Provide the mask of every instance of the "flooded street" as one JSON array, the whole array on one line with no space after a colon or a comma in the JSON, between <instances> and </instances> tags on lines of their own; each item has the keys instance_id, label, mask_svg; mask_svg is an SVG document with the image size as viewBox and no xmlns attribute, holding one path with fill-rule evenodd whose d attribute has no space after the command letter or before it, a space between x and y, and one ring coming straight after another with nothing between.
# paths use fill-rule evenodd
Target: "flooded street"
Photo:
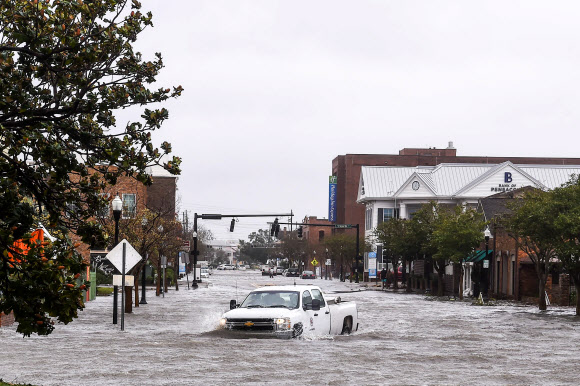
<instances>
[{"instance_id":1,"label":"flooded street","mask_svg":"<svg viewBox=\"0 0 580 386\"><path fill-rule=\"evenodd\" d=\"M580 318L574 316L572 308L552 308L546 313L539 313L536 308L510 305L478 307L465 302L427 300L425 296L360 289L360 285L318 279L307 282L321 286L326 293L350 291L339 295L344 299L357 301L360 327L354 335L288 340L258 339L230 339L217 329L219 317L229 306L229 299L241 301L250 290L267 283L292 284L295 278L262 277L259 271L214 271L206 287L188 291L186 285L168 292L165 297L155 297L153 290L147 293L147 303L125 317L125 332L112 323L112 297L100 297L89 303L78 319L67 326L59 325L49 337L23 338L15 332L15 326L0 329L0 343L6 355L0 357L0 376L4 381L49 385L96 385L277 384L375 385L388 384L577 384L580 337Z\"/></svg>"}]
</instances>

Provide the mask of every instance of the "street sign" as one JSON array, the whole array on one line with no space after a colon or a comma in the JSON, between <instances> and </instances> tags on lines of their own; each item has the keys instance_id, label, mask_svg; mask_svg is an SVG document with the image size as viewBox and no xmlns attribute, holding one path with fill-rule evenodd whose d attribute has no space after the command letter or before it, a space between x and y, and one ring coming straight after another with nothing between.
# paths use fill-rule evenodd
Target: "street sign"
<instances>
[{"instance_id":1,"label":"street sign","mask_svg":"<svg viewBox=\"0 0 580 386\"><path fill-rule=\"evenodd\" d=\"M132 275L125 275L125 287L133 287L134 285L134 276ZM113 275L113 285L116 286L122 286L122 276L124 275Z\"/></svg>"},{"instance_id":2,"label":"street sign","mask_svg":"<svg viewBox=\"0 0 580 386\"><path fill-rule=\"evenodd\" d=\"M138 262L142 260L141 256L131 245L125 238L115 246L106 256L106 257L117 270L122 273L123 271L122 267L123 251L123 244L126 244L125 271L124 269L125 274L126 273L135 266Z\"/></svg>"},{"instance_id":3,"label":"street sign","mask_svg":"<svg viewBox=\"0 0 580 386\"><path fill-rule=\"evenodd\" d=\"M185 253L181 253L181 262L185 264L189 264L190 261L189 256L189 255Z\"/></svg>"},{"instance_id":4,"label":"street sign","mask_svg":"<svg viewBox=\"0 0 580 386\"><path fill-rule=\"evenodd\" d=\"M313 266L314 266L318 265L318 261L314 258L313 259L311 262Z\"/></svg>"},{"instance_id":5,"label":"street sign","mask_svg":"<svg viewBox=\"0 0 580 386\"><path fill-rule=\"evenodd\" d=\"M326 263L325 264L326 266L330 266L332 265L331 263L331 259L326 259Z\"/></svg>"},{"instance_id":6,"label":"street sign","mask_svg":"<svg viewBox=\"0 0 580 386\"><path fill-rule=\"evenodd\" d=\"M182 246L181 250L185 251L189 251L190 249L190 241L188 240L184 240Z\"/></svg>"},{"instance_id":7,"label":"street sign","mask_svg":"<svg viewBox=\"0 0 580 386\"><path fill-rule=\"evenodd\" d=\"M377 276L377 263L376 252L369 252L368 255L368 275L369 279L378 277Z\"/></svg>"},{"instance_id":8,"label":"street sign","mask_svg":"<svg viewBox=\"0 0 580 386\"><path fill-rule=\"evenodd\" d=\"M336 224L334 227L337 229L351 229L352 227L352 225L348 224Z\"/></svg>"}]
</instances>

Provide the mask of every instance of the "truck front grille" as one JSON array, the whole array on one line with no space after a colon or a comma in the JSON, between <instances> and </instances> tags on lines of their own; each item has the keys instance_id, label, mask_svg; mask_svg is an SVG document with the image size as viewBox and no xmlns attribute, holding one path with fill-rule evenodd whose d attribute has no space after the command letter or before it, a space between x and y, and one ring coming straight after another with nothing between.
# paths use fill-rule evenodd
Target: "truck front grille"
<instances>
[{"instance_id":1,"label":"truck front grille","mask_svg":"<svg viewBox=\"0 0 580 386\"><path fill-rule=\"evenodd\" d=\"M234 330L241 330L264 331L271 331L275 330L275 325L273 319L260 319L254 318L252 319L227 319L225 327Z\"/></svg>"}]
</instances>

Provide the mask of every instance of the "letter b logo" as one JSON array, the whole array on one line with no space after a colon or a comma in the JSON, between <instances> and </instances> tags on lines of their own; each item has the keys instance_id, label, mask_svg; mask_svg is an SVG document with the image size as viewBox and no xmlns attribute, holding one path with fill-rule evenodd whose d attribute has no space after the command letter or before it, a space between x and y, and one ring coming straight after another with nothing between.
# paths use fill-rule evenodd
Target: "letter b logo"
<instances>
[{"instance_id":1,"label":"letter b logo","mask_svg":"<svg viewBox=\"0 0 580 386\"><path fill-rule=\"evenodd\" d=\"M512 181L512 174L509 172L505 172L504 178L504 182L507 183L511 183Z\"/></svg>"}]
</instances>

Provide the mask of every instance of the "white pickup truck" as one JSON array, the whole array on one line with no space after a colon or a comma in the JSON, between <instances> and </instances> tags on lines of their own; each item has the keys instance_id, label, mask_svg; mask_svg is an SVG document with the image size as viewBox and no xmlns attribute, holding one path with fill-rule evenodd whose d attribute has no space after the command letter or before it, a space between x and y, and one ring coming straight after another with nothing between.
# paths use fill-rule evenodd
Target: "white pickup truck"
<instances>
[{"instance_id":1,"label":"white pickup truck","mask_svg":"<svg viewBox=\"0 0 580 386\"><path fill-rule=\"evenodd\" d=\"M354 330L358 330L358 311L354 302L342 302L339 297L332 298L325 296L319 287L311 285L289 285L285 286L267 286L252 290L240 305L233 299L230 303L230 310L223 315L220 321L220 326L227 330L240 332L245 335L272 336L286 338L296 337L305 334L321 335L336 334L349 334Z\"/></svg>"}]
</instances>

